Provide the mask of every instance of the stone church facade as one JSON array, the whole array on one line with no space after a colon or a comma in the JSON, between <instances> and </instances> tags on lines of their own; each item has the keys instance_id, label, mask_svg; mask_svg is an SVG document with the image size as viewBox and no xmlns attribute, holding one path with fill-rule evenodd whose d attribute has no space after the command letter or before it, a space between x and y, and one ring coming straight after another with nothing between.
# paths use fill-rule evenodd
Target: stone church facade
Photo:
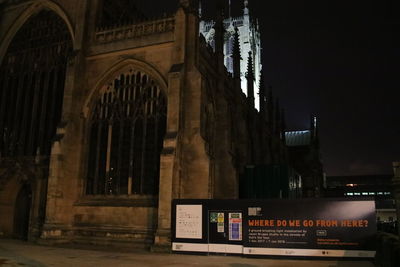
<instances>
[{"instance_id":1,"label":"stone church facade","mask_svg":"<svg viewBox=\"0 0 400 267\"><path fill-rule=\"evenodd\" d=\"M58 242L74 242L134 246L169 245L171 218L171 200L178 198L238 198L238 182L240 173L246 165L278 163L285 161L284 133L284 120L280 109L265 92L260 80L260 111L255 110L254 65L250 55L245 72L248 81L247 96L241 91L240 64L240 53L237 33L233 54L233 74L228 72L224 64L223 44L224 34L223 19L220 15L215 21L215 52L199 33L199 18L195 1L181 0L175 14L157 19L148 19L128 1L78 0L10 0L1 2L0 17L0 235L51 243ZM119 21L114 21L112 14L118 9L122 14Z\"/></svg>"}]
</instances>

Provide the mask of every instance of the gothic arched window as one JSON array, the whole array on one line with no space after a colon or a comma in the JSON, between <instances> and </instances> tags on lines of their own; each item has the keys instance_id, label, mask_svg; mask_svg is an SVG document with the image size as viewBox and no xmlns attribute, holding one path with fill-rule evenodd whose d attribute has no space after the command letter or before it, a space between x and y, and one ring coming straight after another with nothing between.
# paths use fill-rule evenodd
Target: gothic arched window
<instances>
[{"instance_id":1,"label":"gothic arched window","mask_svg":"<svg viewBox=\"0 0 400 267\"><path fill-rule=\"evenodd\" d=\"M160 155L166 130L166 113L167 107L166 98L160 87L151 77L140 71L130 69L117 76L114 80L102 88L100 95L94 104L89 123L90 131L86 194L112 194L116 195L123 194L140 194L153 195L158 193Z\"/></svg>"},{"instance_id":2,"label":"gothic arched window","mask_svg":"<svg viewBox=\"0 0 400 267\"><path fill-rule=\"evenodd\" d=\"M15 35L0 66L0 157L6 157L44 155L50 155L51 142L55 134L56 128L61 118L67 58L72 49L70 34L63 20L51 11L43 10L28 20Z\"/></svg>"}]
</instances>

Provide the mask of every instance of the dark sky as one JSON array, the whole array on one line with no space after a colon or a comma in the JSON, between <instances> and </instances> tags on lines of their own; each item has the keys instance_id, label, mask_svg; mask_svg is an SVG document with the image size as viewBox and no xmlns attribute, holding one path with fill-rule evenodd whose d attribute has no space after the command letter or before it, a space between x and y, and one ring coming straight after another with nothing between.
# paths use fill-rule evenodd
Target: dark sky
<instances>
[{"instance_id":1,"label":"dark sky","mask_svg":"<svg viewBox=\"0 0 400 267\"><path fill-rule=\"evenodd\" d=\"M307 0L249 0L250 13L259 18L262 37L264 78L267 83L272 86L274 95L279 97L282 105L285 109L288 130L305 129L309 127L310 114L315 114L319 119L321 150L326 175L392 174L391 165L392 161L400 160L400 14L400 0L366 0L362 1L344 0L325 0L321 1ZM162 9L173 10L177 5L178 0L162 1L149 0L138 4L149 13L154 12L153 2ZM204 13L211 15L216 0L203 0ZM238 0L231 0L234 14L239 15L244 1Z\"/></svg>"}]
</instances>

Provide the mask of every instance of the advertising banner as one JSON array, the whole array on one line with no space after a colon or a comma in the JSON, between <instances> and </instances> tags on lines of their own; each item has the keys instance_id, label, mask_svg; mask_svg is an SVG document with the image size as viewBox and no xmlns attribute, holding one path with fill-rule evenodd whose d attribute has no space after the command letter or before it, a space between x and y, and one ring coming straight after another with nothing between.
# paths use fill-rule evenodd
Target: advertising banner
<instances>
[{"instance_id":1,"label":"advertising banner","mask_svg":"<svg viewBox=\"0 0 400 267\"><path fill-rule=\"evenodd\" d=\"M235 200L173 200L173 230L172 247L173 251L187 251L213 253L229 253L249 255L284 256L347 257L371 258L375 256L375 241L376 227L375 204L374 200L313 199Z\"/></svg>"},{"instance_id":2,"label":"advertising banner","mask_svg":"<svg viewBox=\"0 0 400 267\"><path fill-rule=\"evenodd\" d=\"M375 206L374 201L346 201L322 199L317 201L313 200L283 201L266 201L254 202L252 206L249 206L245 225L244 254L275 255L316 256L327 256L370 257L374 255L373 242L376 230Z\"/></svg>"}]
</instances>

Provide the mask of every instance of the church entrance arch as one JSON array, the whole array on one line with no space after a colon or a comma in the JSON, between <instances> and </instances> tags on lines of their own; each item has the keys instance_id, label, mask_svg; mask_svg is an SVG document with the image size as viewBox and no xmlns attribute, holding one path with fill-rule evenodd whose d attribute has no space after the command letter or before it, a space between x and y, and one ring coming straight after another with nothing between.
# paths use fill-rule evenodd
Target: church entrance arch
<instances>
[{"instance_id":1,"label":"church entrance arch","mask_svg":"<svg viewBox=\"0 0 400 267\"><path fill-rule=\"evenodd\" d=\"M21 188L17 196L15 201L14 216L14 236L19 239L26 240L28 239L29 227L29 222L32 198L32 193L31 186L25 183Z\"/></svg>"}]
</instances>

